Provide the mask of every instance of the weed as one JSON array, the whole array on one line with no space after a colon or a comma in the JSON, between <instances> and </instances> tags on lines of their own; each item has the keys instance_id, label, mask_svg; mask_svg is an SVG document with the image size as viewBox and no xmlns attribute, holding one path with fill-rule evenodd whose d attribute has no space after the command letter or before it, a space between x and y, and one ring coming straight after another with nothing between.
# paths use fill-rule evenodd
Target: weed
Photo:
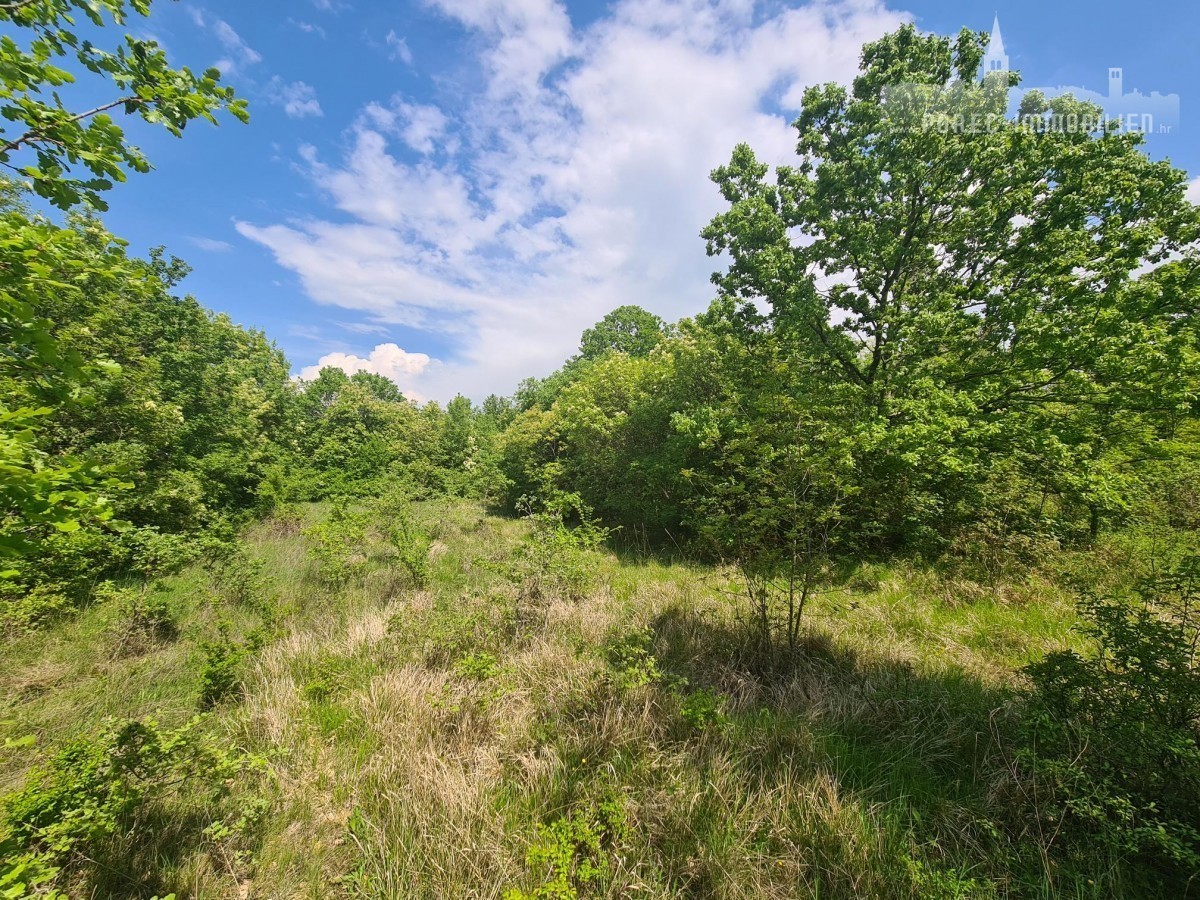
<instances>
[{"instance_id":1,"label":"weed","mask_svg":"<svg viewBox=\"0 0 1200 900\"><path fill-rule=\"evenodd\" d=\"M141 589L117 588L109 582L97 589L97 596L107 602L116 604L118 608L118 619L116 627L117 646L114 651L114 657L141 653L154 644L174 640L178 635L178 629L169 596L158 586L143 585Z\"/></svg>"},{"instance_id":2,"label":"weed","mask_svg":"<svg viewBox=\"0 0 1200 900\"><path fill-rule=\"evenodd\" d=\"M318 563L318 578L326 584L340 587L363 575L367 565L366 542L368 518L364 513L351 511L348 500L341 499L333 503L330 513L326 520L310 527L304 533L315 541L310 551Z\"/></svg>"},{"instance_id":3,"label":"weed","mask_svg":"<svg viewBox=\"0 0 1200 900\"><path fill-rule=\"evenodd\" d=\"M471 652L459 659L455 666L455 672L461 677L475 681L484 681L492 678L499 673L500 668L494 655L486 652Z\"/></svg>"},{"instance_id":4,"label":"weed","mask_svg":"<svg viewBox=\"0 0 1200 900\"><path fill-rule=\"evenodd\" d=\"M652 684L662 680L663 674L651 649L652 635L646 629L632 633L611 637L604 651L604 656L610 667L612 680L623 690L630 690Z\"/></svg>"},{"instance_id":5,"label":"weed","mask_svg":"<svg viewBox=\"0 0 1200 900\"><path fill-rule=\"evenodd\" d=\"M263 640L260 633L252 632L242 641L236 641L231 637L232 625L227 621L220 621L217 626L218 635L215 640L202 641L199 645L205 657L200 676L200 706L210 707L229 696L240 695L242 688L242 677L245 660L262 646Z\"/></svg>"},{"instance_id":6,"label":"weed","mask_svg":"<svg viewBox=\"0 0 1200 900\"><path fill-rule=\"evenodd\" d=\"M343 685L345 677L342 664L337 660L323 659L317 662L314 674L305 684L302 689L303 697L312 702L323 702L328 700L339 692Z\"/></svg>"},{"instance_id":7,"label":"weed","mask_svg":"<svg viewBox=\"0 0 1200 900\"><path fill-rule=\"evenodd\" d=\"M701 689L687 693L680 708L680 715L686 723L696 730L701 730L724 723L725 718L721 710L721 701L719 697L708 689Z\"/></svg>"},{"instance_id":8,"label":"weed","mask_svg":"<svg viewBox=\"0 0 1200 900\"><path fill-rule=\"evenodd\" d=\"M577 808L568 815L538 829L537 838L528 851L526 862L538 884L530 891L513 888L504 894L506 900L576 900L581 889L600 883L611 874L611 852L625 837L627 826L624 808L618 799L610 798L593 805Z\"/></svg>"}]
</instances>

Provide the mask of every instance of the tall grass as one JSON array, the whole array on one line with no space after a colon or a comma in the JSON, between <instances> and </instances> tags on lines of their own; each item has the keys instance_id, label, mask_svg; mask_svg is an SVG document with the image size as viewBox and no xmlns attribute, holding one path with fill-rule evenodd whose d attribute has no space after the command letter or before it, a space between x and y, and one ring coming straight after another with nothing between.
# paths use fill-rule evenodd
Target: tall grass
<instances>
[{"instance_id":1,"label":"tall grass","mask_svg":"<svg viewBox=\"0 0 1200 900\"><path fill-rule=\"evenodd\" d=\"M362 573L340 586L321 583L306 534L270 521L246 534L250 554L262 561L276 619L271 638L247 664L242 697L217 704L209 726L271 761L270 807L247 852L233 864L204 842L175 852L157 877L182 897L492 897L934 898L1120 895L1124 887L1104 867L1061 882L1033 845L1015 844L996 827L991 754L1020 664L1071 641L1072 605L1050 582L983 589L903 565L861 565L812 601L801 651L785 663L762 664L740 620L744 606L728 573L692 564L588 550L591 587L582 601L546 594L531 602L506 567L526 528L467 502L419 504L416 514L430 541L428 586L413 586L384 539L368 537ZM97 728L105 716L184 720L195 712L200 656L197 643L224 618L241 634L255 624L252 612L219 600L219 586L198 566L165 584L179 623L180 638L129 658L109 654L114 609L98 606L48 632L24 637L3 648L1 719L16 733L35 733L42 751ZM30 759L10 752L0 762L3 788L19 785Z\"/></svg>"}]
</instances>

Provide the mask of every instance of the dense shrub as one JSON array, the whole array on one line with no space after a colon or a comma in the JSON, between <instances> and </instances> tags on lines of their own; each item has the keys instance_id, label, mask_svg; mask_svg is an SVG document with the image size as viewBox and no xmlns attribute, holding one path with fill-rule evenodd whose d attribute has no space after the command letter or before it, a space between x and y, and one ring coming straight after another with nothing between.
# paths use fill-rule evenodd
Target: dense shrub
<instances>
[{"instance_id":1,"label":"dense shrub","mask_svg":"<svg viewBox=\"0 0 1200 900\"><path fill-rule=\"evenodd\" d=\"M1016 756L1017 767L1030 784L1024 794L1040 801L1035 813L1068 856L1100 845L1115 859L1146 861L1184 882L1200 872L1200 632L1200 557L1190 557L1169 571L1141 582L1131 596L1087 596L1081 601L1082 629L1090 640L1092 653L1057 652L1026 668L1034 688L1027 707L1026 744Z\"/></svg>"},{"instance_id":2,"label":"dense shrub","mask_svg":"<svg viewBox=\"0 0 1200 900\"><path fill-rule=\"evenodd\" d=\"M152 720L109 722L97 736L77 738L58 751L48 763L31 771L23 788L5 798L0 809L0 866L0 884L6 897L20 897L48 890L60 868L92 865L108 842L142 826L156 804L185 794L215 817L219 802L236 776L262 767L262 760L233 749L222 749L201 731L201 719L197 717L176 730L164 729Z\"/></svg>"},{"instance_id":3,"label":"dense shrub","mask_svg":"<svg viewBox=\"0 0 1200 900\"><path fill-rule=\"evenodd\" d=\"M366 549L368 518L363 512L352 509L348 499L340 498L332 504L330 512L326 519L306 529L305 533L311 540L310 553L318 563L318 577L326 584L339 587L362 575L365 571L368 559Z\"/></svg>"},{"instance_id":4,"label":"dense shrub","mask_svg":"<svg viewBox=\"0 0 1200 900\"><path fill-rule=\"evenodd\" d=\"M379 497L372 505L372 514L386 542L394 552L396 564L413 587L421 588L429 583L429 554L432 544L430 537L417 521L406 491L402 489L394 489Z\"/></svg>"},{"instance_id":5,"label":"dense shrub","mask_svg":"<svg viewBox=\"0 0 1200 900\"><path fill-rule=\"evenodd\" d=\"M218 622L217 637L212 640L201 641L200 646L204 659L200 677L200 693L199 702L202 707L210 707L230 696L241 694L246 660L262 647L264 640L260 632L252 632L240 641L232 637L232 627L228 621Z\"/></svg>"},{"instance_id":6,"label":"dense shrub","mask_svg":"<svg viewBox=\"0 0 1200 900\"><path fill-rule=\"evenodd\" d=\"M580 600L594 584L594 568L589 557L607 538L610 530L597 524L576 495L557 495L552 503L539 511L529 513L526 518L533 528L515 550L510 561L503 567L508 578L517 585L522 598L535 601L554 597L570 600ZM576 525L569 524L571 518L576 519Z\"/></svg>"}]
</instances>

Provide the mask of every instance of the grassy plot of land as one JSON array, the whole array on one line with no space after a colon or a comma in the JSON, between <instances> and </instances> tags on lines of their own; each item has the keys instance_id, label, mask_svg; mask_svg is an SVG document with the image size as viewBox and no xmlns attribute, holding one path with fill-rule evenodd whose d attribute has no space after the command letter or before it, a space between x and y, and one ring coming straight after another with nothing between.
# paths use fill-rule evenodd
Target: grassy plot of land
<instances>
[{"instance_id":1,"label":"grassy plot of land","mask_svg":"<svg viewBox=\"0 0 1200 900\"><path fill-rule=\"evenodd\" d=\"M12 641L2 649L0 715L11 735L36 735L36 747L2 751L0 780L4 793L20 788L30 767L75 736L95 734L107 718L155 717L162 728L178 728L206 709L198 729L255 761L212 791L173 784L125 826L70 863L78 896L315 897L957 897L1056 896L1054 872L1042 868L1036 835L1023 846L1002 837L1003 747L997 744L1015 669L1070 640L1073 604L1050 586L982 589L902 566L860 566L812 599L800 653L766 662L749 640L737 579L716 569L614 550L620 542L558 558L531 549L528 523L492 516L473 503L418 504L409 514L425 539L418 564L370 521L340 557L311 526L329 515L327 507L306 507L302 521L273 519L250 531L238 565L192 567L145 590L160 597L171 625L130 637L127 608L100 602L59 626ZM1097 872L1093 879L1096 898L1126 891Z\"/></svg>"}]
</instances>

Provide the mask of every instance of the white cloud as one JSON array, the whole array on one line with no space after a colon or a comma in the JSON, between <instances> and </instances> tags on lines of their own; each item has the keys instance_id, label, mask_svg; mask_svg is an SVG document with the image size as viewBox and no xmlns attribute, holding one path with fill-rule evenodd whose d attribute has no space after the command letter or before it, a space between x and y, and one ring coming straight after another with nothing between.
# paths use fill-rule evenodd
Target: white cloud
<instances>
[{"instance_id":1,"label":"white cloud","mask_svg":"<svg viewBox=\"0 0 1200 900\"><path fill-rule=\"evenodd\" d=\"M413 61L413 56L405 38L396 34L395 30L389 30L385 40L386 44L389 49L389 59L394 60L398 59L408 65L412 65Z\"/></svg>"},{"instance_id":2,"label":"white cloud","mask_svg":"<svg viewBox=\"0 0 1200 900\"><path fill-rule=\"evenodd\" d=\"M388 330L387 326L365 322L339 322L335 323L345 330L360 334L386 334Z\"/></svg>"},{"instance_id":3,"label":"white cloud","mask_svg":"<svg viewBox=\"0 0 1200 900\"><path fill-rule=\"evenodd\" d=\"M233 249L232 245L225 241L199 236L194 237L190 237L189 241L199 248L206 251L213 252L227 252Z\"/></svg>"},{"instance_id":4,"label":"white cloud","mask_svg":"<svg viewBox=\"0 0 1200 900\"><path fill-rule=\"evenodd\" d=\"M703 309L713 295L708 276L720 263L707 258L698 233L724 203L706 176L746 140L770 163L794 161L794 118L803 86L829 80L851 80L862 44L908 19L873 0L844 0L794 8L755 6L751 0L619 0L606 17L576 31L559 0L429 0L436 8L476 32L485 90L424 108L400 99L367 105L353 124L341 159L322 158L310 147L301 152L310 179L351 222L320 219L236 225L240 233L268 248L317 302L362 312L373 322L408 325L448 334L456 343L454 358L413 375L431 397L511 391L522 377L549 372L574 350L582 330L617 305L635 302L671 319Z\"/></svg>"},{"instance_id":5,"label":"white cloud","mask_svg":"<svg viewBox=\"0 0 1200 900\"><path fill-rule=\"evenodd\" d=\"M387 106L377 103L371 103L364 109L362 119L363 130L373 129L386 133L399 135L409 147L423 154L431 154L435 148L435 143L445 136L449 119L437 106L410 103L397 95Z\"/></svg>"},{"instance_id":6,"label":"white cloud","mask_svg":"<svg viewBox=\"0 0 1200 900\"><path fill-rule=\"evenodd\" d=\"M1193 204L1200 205L1200 177L1197 177L1189 183L1186 194L1187 199Z\"/></svg>"},{"instance_id":7,"label":"white cloud","mask_svg":"<svg viewBox=\"0 0 1200 900\"><path fill-rule=\"evenodd\" d=\"M278 76L273 76L266 89L269 102L283 107L285 114L291 118L318 117L323 115L323 111L317 99L315 89L303 81L285 82Z\"/></svg>"},{"instance_id":8,"label":"white cloud","mask_svg":"<svg viewBox=\"0 0 1200 900\"><path fill-rule=\"evenodd\" d=\"M322 26L302 20L299 20L289 17L287 21L293 26L306 33L319 35L324 40L327 36L327 32Z\"/></svg>"},{"instance_id":9,"label":"white cloud","mask_svg":"<svg viewBox=\"0 0 1200 900\"><path fill-rule=\"evenodd\" d=\"M226 21L218 19L212 25L213 33L225 48L227 56L215 64L224 74L228 75L262 61L262 56L247 44L235 30Z\"/></svg>"},{"instance_id":10,"label":"white cloud","mask_svg":"<svg viewBox=\"0 0 1200 900\"><path fill-rule=\"evenodd\" d=\"M414 386L414 382L433 362L428 355L421 353L409 353L393 342L376 345L366 358L340 352L330 353L320 358L316 364L303 368L298 376L303 380L315 379L323 367L336 367L350 375L364 371L380 375L392 380L408 398L419 402L426 399Z\"/></svg>"}]
</instances>

